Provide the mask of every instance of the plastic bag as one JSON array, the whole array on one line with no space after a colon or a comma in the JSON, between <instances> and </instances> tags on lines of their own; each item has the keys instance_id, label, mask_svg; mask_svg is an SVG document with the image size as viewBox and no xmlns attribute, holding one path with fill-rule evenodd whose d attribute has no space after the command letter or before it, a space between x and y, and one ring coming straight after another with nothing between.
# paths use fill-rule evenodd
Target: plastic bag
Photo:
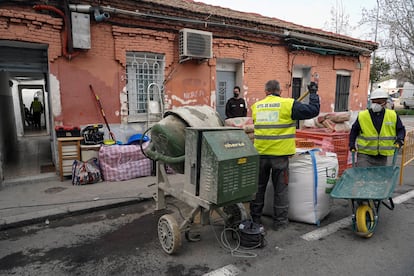
<instances>
[{"instance_id":1,"label":"plastic bag","mask_svg":"<svg viewBox=\"0 0 414 276\"><path fill-rule=\"evenodd\" d=\"M98 162L98 158L94 157L85 162L77 160L74 161L72 165L72 184L75 185L80 185L91 184L96 183L102 180L101 173Z\"/></svg>"}]
</instances>

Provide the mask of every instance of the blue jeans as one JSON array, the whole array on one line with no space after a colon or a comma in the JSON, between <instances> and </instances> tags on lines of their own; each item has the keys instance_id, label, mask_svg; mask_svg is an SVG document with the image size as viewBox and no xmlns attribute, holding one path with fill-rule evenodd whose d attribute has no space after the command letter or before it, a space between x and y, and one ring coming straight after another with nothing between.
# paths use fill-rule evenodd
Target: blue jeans
<instances>
[{"instance_id":1,"label":"blue jeans","mask_svg":"<svg viewBox=\"0 0 414 276\"><path fill-rule=\"evenodd\" d=\"M269 181L270 175L274 189L273 208L273 220L275 224L284 224L288 222L288 193L289 171L289 156L265 156L267 157L260 156L260 164L258 188L255 198L250 204L250 213L253 221L260 222L260 217L261 217L264 205L266 188Z\"/></svg>"}]
</instances>

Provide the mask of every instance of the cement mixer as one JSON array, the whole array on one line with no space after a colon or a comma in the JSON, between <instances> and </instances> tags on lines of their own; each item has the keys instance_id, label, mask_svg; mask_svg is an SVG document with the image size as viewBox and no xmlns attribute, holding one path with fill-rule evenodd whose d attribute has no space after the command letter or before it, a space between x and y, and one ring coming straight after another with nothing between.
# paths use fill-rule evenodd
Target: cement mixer
<instances>
[{"instance_id":1,"label":"cement mixer","mask_svg":"<svg viewBox=\"0 0 414 276\"><path fill-rule=\"evenodd\" d=\"M158 237L164 251L169 254L175 253L181 245L181 233L185 232L185 238L190 241L199 240L199 233L196 228L191 227L196 223L205 225L210 223L210 216L214 210L222 218L226 225L231 225L236 221L241 221L249 218L242 202L250 201L257 190L257 185L259 169L259 155L243 129L231 127L224 127L221 119L217 112L208 106L186 106L167 111L164 118L152 127L150 134L151 142L145 153L150 158L156 161L157 193L155 197L157 210L166 208L166 202L165 195L168 194L184 202L193 208L190 213L179 226L176 218L169 214L161 216L158 222ZM165 164L172 167L177 174L167 175Z\"/></svg>"},{"instance_id":2,"label":"cement mixer","mask_svg":"<svg viewBox=\"0 0 414 276\"><path fill-rule=\"evenodd\" d=\"M165 112L164 118L150 129L151 142L150 145L144 153L151 159L157 161L159 160L164 162L170 166L176 173L184 173L185 147L185 129L188 127L220 127L225 125L217 112L209 106L204 105L202 106L186 106L173 109Z\"/></svg>"}]
</instances>

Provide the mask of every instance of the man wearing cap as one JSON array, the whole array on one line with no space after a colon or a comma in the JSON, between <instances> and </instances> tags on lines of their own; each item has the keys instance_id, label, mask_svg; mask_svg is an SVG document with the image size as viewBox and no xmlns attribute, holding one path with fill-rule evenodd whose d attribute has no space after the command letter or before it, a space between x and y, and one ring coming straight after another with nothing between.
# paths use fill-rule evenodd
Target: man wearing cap
<instances>
[{"instance_id":1,"label":"man wearing cap","mask_svg":"<svg viewBox=\"0 0 414 276\"><path fill-rule=\"evenodd\" d=\"M357 151L357 167L386 166L388 157L393 155L396 146L400 147L403 145L406 132L405 128L400 118L394 110L386 109L387 100L389 96L385 90L378 88L372 92L370 97L371 105L369 109L360 112L351 129L349 143L349 147L351 151Z\"/></svg>"}]
</instances>

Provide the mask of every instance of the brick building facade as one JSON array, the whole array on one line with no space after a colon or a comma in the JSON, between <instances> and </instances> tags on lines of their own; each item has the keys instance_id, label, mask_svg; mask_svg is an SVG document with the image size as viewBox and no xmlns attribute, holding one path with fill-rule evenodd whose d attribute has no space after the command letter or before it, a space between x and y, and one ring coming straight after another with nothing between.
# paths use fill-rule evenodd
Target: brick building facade
<instances>
[{"instance_id":1,"label":"brick building facade","mask_svg":"<svg viewBox=\"0 0 414 276\"><path fill-rule=\"evenodd\" d=\"M110 124L133 127L138 132L144 131L151 121L156 120L158 112L182 105L209 105L223 115L225 102L232 96L233 85L242 86L242 93L249 106L264 96L264 83L271 78L279 80L282 87L282 96L297 98L306 91L306 85L318 75L322 112L364 109L367 101L371 52L377 48L377 44L306 27L256 14L244 13L188 0L95 1L2 1L0 5L0 45L2 64L0 68L8 73L17 88L22 78L13 77L23 75L27 72L40 74L44 81L45 103L48 107L47 122L49 130L58 125L82 126L102 121L101 113L90 90L90 84L99 96ZM211 34L211 57L181 56L183 44L181 32L184 28L197 35L200 30ZM33 58L30 50L35 50L45 59ZM17 49L22 55L5 54ZM154 114L149 114L151 106L155 108ZM16 118L16 125L23 120ZM208 35L202 35L203 39L208 39Z\"/></svg>"}]
</instances>

